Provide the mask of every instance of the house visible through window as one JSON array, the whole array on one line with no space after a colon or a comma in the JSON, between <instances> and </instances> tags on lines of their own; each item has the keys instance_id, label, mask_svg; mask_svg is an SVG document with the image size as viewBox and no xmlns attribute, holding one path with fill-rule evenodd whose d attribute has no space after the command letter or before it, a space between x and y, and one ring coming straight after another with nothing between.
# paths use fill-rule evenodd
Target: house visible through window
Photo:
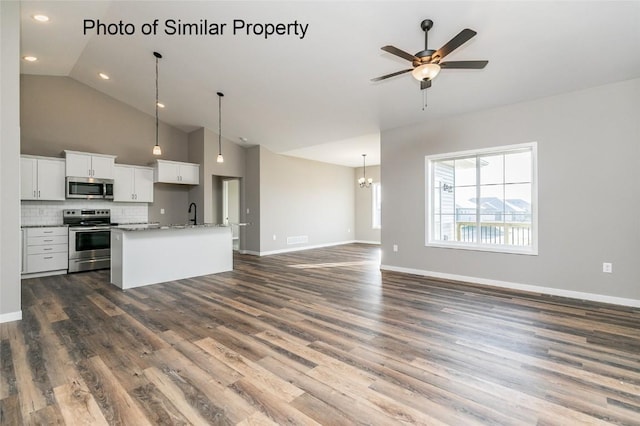
<instances>
[{"instance_id":1,"label":"house visible through window","mask_svg":"<svg viewBox=\"0 0 640 426\"><path fill-rule=\"evenodd\" d=\"M536 143L432 156L426 156L427 195L426 246L434 246L531 254L537 254L537 234Z\"/></svg>"},{"instance_id":2,"label":"house visible through window","mask_svg":"<svg viewBox=\"0 0 640 426\"><path fill-rule=\"evenodd\" d=\"M378 181L378 183L372 183L372 229L381 229L381 185Z\"/></svg>"}]
</instances>

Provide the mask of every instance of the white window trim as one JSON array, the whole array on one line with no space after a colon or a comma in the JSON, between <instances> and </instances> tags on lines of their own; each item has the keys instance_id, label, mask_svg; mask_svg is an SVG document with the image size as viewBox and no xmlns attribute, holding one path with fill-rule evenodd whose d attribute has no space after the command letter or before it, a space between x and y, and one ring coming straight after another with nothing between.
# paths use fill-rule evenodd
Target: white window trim
<instances>
[{"instance_id":1,"label":"white window trim","mask_svg":"<svg viewBox=\"0 0 640 426\"><path fill-rule=\"evenodd\" d=\"M538 255L538 169L537 142L526 143L455 152L425 156L426 195L425 200L425 247L432 247L493 252L528 255ZM482 155L520 149L530 147L532 154L532 241L532 246L526 247L472 243L453 241L446 242L440 241L432 241L432 233L433 219L431 210L432 200L433 161L470 156Z\"/></svg>"},{"instance_id":2,"label":"white window trim","mask_svg":"<svg viewBox=\"0 0 640 426\"><path fill-rule=\"evenodd\" d=\"M376 208L376 206L375 185L381 186L381 182L374 182L371 189L372 199L372 229L376 230L380 230L381 228L381 217L380 218L380 225L376 226L374 220ZM380 216L382 215L380 211Z\"/></svg>"}]
</instances>

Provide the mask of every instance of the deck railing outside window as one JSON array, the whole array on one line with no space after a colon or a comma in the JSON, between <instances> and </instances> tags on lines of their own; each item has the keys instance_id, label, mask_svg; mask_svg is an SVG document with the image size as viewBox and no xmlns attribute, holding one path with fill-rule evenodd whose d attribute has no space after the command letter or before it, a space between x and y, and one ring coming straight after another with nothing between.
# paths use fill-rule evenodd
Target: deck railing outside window
<instances>
[{"instance_id":1,"label":"deck railing outside window","mask_svg":"<svg viewBox=\"0 0 640 426\"><path fill-rule=\"evenodd\" d=\"M531 245L531 223L480 222L480 238L482 243L489 244L493 244L523 246L527 246ZM477 222L456 222L456 241L465 242L477 242Z\"/></svg>"}]
</instances>

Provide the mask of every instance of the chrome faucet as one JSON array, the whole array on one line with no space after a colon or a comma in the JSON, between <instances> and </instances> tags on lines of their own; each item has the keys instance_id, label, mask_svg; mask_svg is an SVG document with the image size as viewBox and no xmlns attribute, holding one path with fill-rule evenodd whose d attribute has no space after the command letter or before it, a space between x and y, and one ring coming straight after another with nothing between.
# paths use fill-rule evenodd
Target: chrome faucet
<instances>
[{"instance_id":1,"label":"chrome faucet","mask_svg":"<svg viewBox=\"0 0 640 426\"><path fill-rule=\"evenodd\" d=\"M192 207L194 208L194 212L193 219L191 219L188 221L193 222L193 225L197 225L197 207L195 203L193 201L189 206L188 213L191 213Z\"/></svg>"}]
</instances>

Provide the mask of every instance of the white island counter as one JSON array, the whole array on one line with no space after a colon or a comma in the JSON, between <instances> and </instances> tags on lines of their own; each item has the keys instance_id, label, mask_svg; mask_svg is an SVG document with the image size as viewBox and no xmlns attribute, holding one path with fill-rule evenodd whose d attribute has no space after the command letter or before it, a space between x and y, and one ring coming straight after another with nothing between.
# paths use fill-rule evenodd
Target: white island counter
<instances>
[{"instance_id":1,"label":"white island counter","mask_svg":"<svg viewBox=\"0 0 640 426\"><path fill-rule=\"evenodd\" d=\"M170 226L148 225L123 225L111 228L111 283L123 289L127 289L164 282L233 270L231 227L205 224L203 225L174 225Z\"/></svg>"}]
</instances>

